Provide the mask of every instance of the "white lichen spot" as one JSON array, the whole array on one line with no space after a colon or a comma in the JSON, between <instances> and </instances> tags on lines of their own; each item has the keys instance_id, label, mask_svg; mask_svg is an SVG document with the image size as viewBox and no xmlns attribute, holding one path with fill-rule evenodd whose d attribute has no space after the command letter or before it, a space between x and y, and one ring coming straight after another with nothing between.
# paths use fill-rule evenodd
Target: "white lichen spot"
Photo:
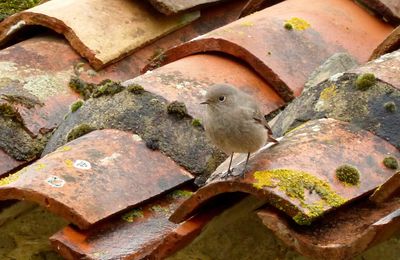
<instances>
[{"instance_id":1,"label":"white lichen spot","mask_svg":"<svg viewBox=\"0 0 400 260\"><path fill-rule=\"evenodd\" d=\"M132 139L135 141L139 142L143 140L142 139L139 135L134 134L133 136L132 134Z\"/></svg>"},{"instance_id":2,"label":"white lichen spot","mask_svg":"<svg viewBox=\"0 0 400 260\"><path fill-rule=\"evenodd\" d=\"M179 83L175 85L176 89L180 89L184 88L184 85L180 83Z\"/></svg>"},{"instance_id":3,"label":"white lichen spot","mask_svg":"<svg viewBox=\"0 0 400 260\"><path fill-rule=\"evenodd\" d=\"M22 20L23 21L20 21L14 25L13 24L7 32L6 35L7 36L13 33L23 27L26 23L26 22Z\"/></svg>"},{"instance_id":4,"label":"white lichen spot","mask_svg":"<svg viewBox=\"0 0 400 260\"><path fill-rule=\"evenodd\" d=\"M56 188L60 188L64 186L65 184L65 180L57 176L51 176L49 177L44 181L51 186Z\"/></svg>"},{"instance_id":5,"label":"white lichen spot","mask_svg":"<svg viewBox=\"0 0 400 260\"><path fill-rule=\"evenodd\" d=\"M85 160L75 160L73 166L78 169L87 170L91 169L91 165L90 162L89 162Z\"/></svg>"},{"instance_id":6,"label":"white lichen spot","mask_svg":"<svg viewBox=\"0 0 400 260\"><path fill-rule=\"evenodd\" d=\"M333 82L337 81L344 73L340 72L342 73L337 73L333 75L328 79L332 82Z\"/></svg>"},{"instance_id":7,"label":"white lichen spot","mask_svg":"<svg viewBox=\"0 0 400 260\"><path fill-rule=\"evenodd\" d=\"M105 166L106 166L112 163L118 158L122 155L119 153L113 153L112 155L104 158L99 161L99 164Z\"/></svg>"},{"instance_id":8,"label":"white lichen spot","mask_svg":"<svg viewBox=\"0 0 400 260\"><path fill-rule=\"evenodd\" d=\"M321 130L320 126L318 125L314 125L316 126L311 127L312 131L317 132Z\"/></svg>"}]
</instances>

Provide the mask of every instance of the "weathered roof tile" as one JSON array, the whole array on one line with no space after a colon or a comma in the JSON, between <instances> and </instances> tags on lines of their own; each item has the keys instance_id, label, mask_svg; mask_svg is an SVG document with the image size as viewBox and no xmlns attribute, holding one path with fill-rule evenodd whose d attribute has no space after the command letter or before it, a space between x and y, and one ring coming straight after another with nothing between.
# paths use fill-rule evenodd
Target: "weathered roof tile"
<instances>
[{"instance_id":1,"label":"weathered roof tile","mask_svg":"<svg viewBox=\"0 0 400 260\"><path fill-rule=\"evenodd\" d=\"M222 193L239 191L253 194L263 198L292 217L300 224L307 224L328 211L363 195L380 185L395 174L394 170L386 168L383 164L384 158L389 154L396 158L400 158L400 152L387 142L368 132L349 124L331 119L320 119L322 120L311 121L288 133L280 143L266 150L259 151L250 161L244 178L239 177L223 179L218 172L211 176L214 180L198 191L180 206L170 219L175 222L180 222L191 216L195 210L212 197ZM234 174L241 173L244 161L235 167ZM364 152L368 150L368 156Z\"/></svg>"},{"instance_id":2,"label":"weathered roof tile","mask_svg":"<svg viewBox=\"0 0 400 260\"><path fill-rule=\"evenodd\" d=\"M167 220L169 216L187 196L190 196L192 189L185 188L181 188L151 202L94 226L90 230L83 231L71 226L65 228L50 238L53 246L59 253L67 259L85 258L86 259L141 259L145 258L156 259L162 259L178 250L194 239L201 230L211 219L222 211L226 206L215 209L202 213L188 221L180 225L174 224Z\"/></svg>"},{"instance_id":3,"label":"weathered roof tile","mask_svg":"<svg viewBox=\"0 0 400 260\"><path fill-rule=\"evenodd\" d=\"M164 54L163 64L170 62L195 53L211 51L223 52L237 57L251 65L285 100L289 100L301 93L304 84L311 72L330 56L337 52L347 51L361 62L366 61L372 51L389 33L392 28L388 25L375 19L351 1L339 0L319 1L312 5L306 0L293 0L283 2L246 17L167 51ZM285 23L289 23L292 29L285 29ZM146 68L150 69L155 64L151 64ZM359 28L359 24L369 25Z\"/></svg>"},{"instance_id":4,"label":"weathered roof tile","mask_svg":"<svg viewBox=\"0 0 400 260\"><path fill-rule=\"evenodd\" d=\"M0 200L15 199L27 199L38 203L82 228L86 228L95 223L121 211L134 206L171 189L176 186L192 179L191 175L176 164L169 158L159 152L148 149L138 136L116 130L102 130L93 132L71 142L20 171L8 177L10 181L0 188Z\"/></svg>"},{"instance_id":5,"label":"weathered roof tile","mask_svg":"<svg viewBox=\"0 0 400 260\"><path fill-rule=\"evenodd\" d=\"M386 20L393 24L398 25L400 24L400 2L397 0L360 0L360 2L364 4L380 15Z\"/></svg>"},{"instance_id":6,"label":"weathered roof tile","mask_svg":"<svg viewBox=\"0 0 400 260\"><path fill-rule=\"evenodd\" d=\"M110 63L121 59L141 47L191 22L200 16L199 12L166 17L155 12L149 4L144 1L139 2L119 0L108 2L100 0L53 0L12 16L3 21L0 28L0 44L5 42L19 29L28 25L40 25L50 28L66 37L74 49L82 56L88 59L92 66L99 69Z\"/></svg>"}]
</instances>

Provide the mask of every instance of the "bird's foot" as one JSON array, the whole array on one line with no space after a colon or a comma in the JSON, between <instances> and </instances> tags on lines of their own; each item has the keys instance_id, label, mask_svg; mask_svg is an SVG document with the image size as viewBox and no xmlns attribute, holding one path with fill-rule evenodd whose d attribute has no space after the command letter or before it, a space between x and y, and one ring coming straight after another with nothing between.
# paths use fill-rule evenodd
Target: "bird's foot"
<instances>
[{"instance_id":1,"label":"bird's foot","mask_svg":"<svg viewBox=\"0 0 400 260\"><path fill-rule=\"evenodd\" d=\"M233 169L229 169L229 170L222 174L220 178L222 179L226 179L230 177L231 177L235 176L231 173L233 173Z\"/></svg>"}]
</instances>

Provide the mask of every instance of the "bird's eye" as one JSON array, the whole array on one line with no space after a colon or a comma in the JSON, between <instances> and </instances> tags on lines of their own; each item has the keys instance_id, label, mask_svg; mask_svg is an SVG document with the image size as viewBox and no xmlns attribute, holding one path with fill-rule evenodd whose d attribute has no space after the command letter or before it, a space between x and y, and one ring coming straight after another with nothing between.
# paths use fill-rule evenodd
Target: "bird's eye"
<instances>
[{"instance_id":1,"label":"bird's eye","mask_svg":"<svg viewBox=\"0 0 400 260\"><path fill-rule=\"evenodd\" d=\"M217 99L221 102L224 102L226 98L225 96L221 96Z\"/></svg>"}]
</instances>

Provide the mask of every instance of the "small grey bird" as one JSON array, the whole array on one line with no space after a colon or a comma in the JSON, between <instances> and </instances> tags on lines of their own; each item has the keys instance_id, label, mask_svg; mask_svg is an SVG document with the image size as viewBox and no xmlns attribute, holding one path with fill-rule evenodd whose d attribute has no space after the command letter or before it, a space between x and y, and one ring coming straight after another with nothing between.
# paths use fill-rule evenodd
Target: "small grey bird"
<instances>
[{"instance_id":1,"label":"small grey bird","mask_svg":"<svg viewBox=\"0 0 400 260\"><path fill-rule=\"evenodd\" d=\"M218 84L210 87L206 95L206 100L200 104L207 104L207 111L204 123L205 130L207 135L211 141L226 153L231 155L228 171L226 176L230 176L232 172L231 167L232 159L234 153L247 153L247 159L242 174L243 175L246 169L250 154L256 151L266 144L267 141L277 143L279 142L272 137L272 131L260 110L256 102L247 94L229 85L223 84Z\"/></svg>"}]
</instances>

